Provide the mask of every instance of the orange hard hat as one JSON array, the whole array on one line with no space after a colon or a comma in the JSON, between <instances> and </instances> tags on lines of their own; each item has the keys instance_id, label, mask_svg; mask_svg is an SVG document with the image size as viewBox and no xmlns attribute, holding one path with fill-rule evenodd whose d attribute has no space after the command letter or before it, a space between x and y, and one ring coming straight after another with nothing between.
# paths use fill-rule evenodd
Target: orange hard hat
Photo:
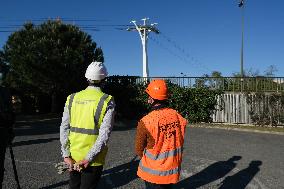
<instances>
[{"instance_id":1,"label":"orange hard hat","mask_svg":"<svg viewBox=\"0 0 284 189\"><path fill-rule=\"evenodd\" d=\"M167 86L165 81L161 79L157 79L159 80L155 80L151 81L145 91L146 91L147 94L154 99L161 100L166 100L168 97L168 91Z\"/></svg>"}]
</instances>

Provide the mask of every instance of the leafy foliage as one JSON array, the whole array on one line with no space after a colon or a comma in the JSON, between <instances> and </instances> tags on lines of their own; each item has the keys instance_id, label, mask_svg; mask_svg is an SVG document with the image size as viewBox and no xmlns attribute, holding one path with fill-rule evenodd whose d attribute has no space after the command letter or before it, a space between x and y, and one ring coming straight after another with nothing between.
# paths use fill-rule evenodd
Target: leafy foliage
<instances>
[{"instance_id":1,"label":"leafy foliage","mask_svg":"<svg viewBox=\"0 0 284 189\"><path fill-rule=\"evenodd\" d=\"M10 66L10 70L5 81L9 85L18 91L22 91L24 95L33 96L37 99L44 94L51 98L54 106L58 104L56 100L61 96L65 96L70 93L78 90L85 86L84 72L90 62L94 60L104 61L102 49L98 48L97 47L96 43L92 41L91 36L83 32L77 26L65 24L60 21L50 21L50 20L38 26L31 23L25 24L21 30L17 31L10 35L8 40L3 49L2 57Z\"/></svg>"},{"instance_id":2,"label":"leafy foliage","mask_svg":"<svg viewBox=\"0 0 284 189\"><path fill-rule=\"evenodd\" d=\"M216 99L217 95L219 95L223 92L216 90L211 90L207 88L182 88L176 85L170 84L169 83L169 88L171 95L169 99L169 104L170 106L178 111L189 120L189 122L195 123L200 122L212 122L212 118L211 117L212 113L216 110L217 101Z\"/></svg>"},{"instance_id":3,"label":"leafy foliage","mask_svg":"<svg viewBox=\"0 0 284 189\"><path fill-rule=\"evenodd\" d=\"M4 81L5 79L10 67L9 66L5 61L4 54L1 50L0 52L0 85L4 84L3 83L3 79Z\"/></svg>"},{"instance_id":4,"label":"leafy foliage","mask_svg":"<svg viewBox=\"0 0 284 189\"><path fill-rule=\"evenodd\" d=\"M216 96L222 92L220 91L211 90L204 88L183 88L179 86L168 81L168 85L170 96L168 102L170 107L174 108L189 120L189 122L212 122L211 115L216 108L217 101L216 100ZM115 99L116 105L116 110L119 116L120 117L124 117L134 119L140 118L144 115L150 111L150 107L147 101L148 95L144 92L147 85L147 82L136 83L136 77L127 77L115 76L108 79L104 90L108 93L113 95Z\"/></svg>"},{"instance_id":5,"label":"leafy foliage","mask_svg":"<svg viewBox=\"0 0 284 189\"><path fill-rule=\"evenodd\" d=\"M143 84L136 84L136 76L110 76L112 77L108 77L105 85L104 90L105 92L114 96L116 107L117 117L121 117L125 118L132 119L140 118L148 109L146 102L145 104L147 97L145 93L144 94L145 85Z\"/></svg>"},{"instance_id":6,"label":"leafy foliage","mask_svg":"<svg viewBox=\"0 0 284 189\"><path fill-rule=\"evenodd\" d=\"M247 96L247 101L251 108L249 112L251 116L251 118L254 124L261 126L268 125L272 126L276 126L280 123L284 123L284 118L283 114L284 110L284 93L267 93L260 92L256 93L248 93Z\"/></svg>"}]
</instances>

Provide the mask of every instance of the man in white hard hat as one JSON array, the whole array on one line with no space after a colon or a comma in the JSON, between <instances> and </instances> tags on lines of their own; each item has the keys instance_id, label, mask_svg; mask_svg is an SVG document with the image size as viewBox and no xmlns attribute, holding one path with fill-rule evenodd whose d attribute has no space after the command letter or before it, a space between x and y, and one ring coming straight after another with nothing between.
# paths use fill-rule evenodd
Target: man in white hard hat
<instances>
[{"instance_id":1,"label":"man in white hard hat","mask_svg":"<svg viewBox=\"0 0 284 189\"><path fill-rule=\"evenodd\" d=\"M70 174L69 187L71 189L95 189L97 186L101 176L107 151L107 144L114 122L114 113L115 103L112 96L104 93L101 90L101 85L103 81L108 74L106 68L102 62L92 62L88 67L85 74L89 85L86 89L68 96L64 109L61 126L60 127L60 138L62 155L65 163L69 165ZM74 170L73 164L79 165L81 169Z\"/></svg>"}]
</instances>

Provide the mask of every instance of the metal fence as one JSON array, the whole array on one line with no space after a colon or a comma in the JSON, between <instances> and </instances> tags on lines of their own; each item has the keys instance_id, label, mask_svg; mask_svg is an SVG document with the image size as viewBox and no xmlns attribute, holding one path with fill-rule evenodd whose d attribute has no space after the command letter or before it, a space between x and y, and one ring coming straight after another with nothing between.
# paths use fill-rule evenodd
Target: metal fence
<instances>
[{"instance_id":1,"label":"metal fence","mask_svg":"<svg viewBox=\"0 0 284 189\"><path fill-rule=\"evenodd\" d=\"M218 89L223 91L238 92L284 92L284 77L242 77L244 78L238 77L150 77L146 78L140 77L133 77L129 79L135 80L135 83L139 83L156 79L163 79L182 87L193 88L201 88Z\"/></svg>"}]
</instances>

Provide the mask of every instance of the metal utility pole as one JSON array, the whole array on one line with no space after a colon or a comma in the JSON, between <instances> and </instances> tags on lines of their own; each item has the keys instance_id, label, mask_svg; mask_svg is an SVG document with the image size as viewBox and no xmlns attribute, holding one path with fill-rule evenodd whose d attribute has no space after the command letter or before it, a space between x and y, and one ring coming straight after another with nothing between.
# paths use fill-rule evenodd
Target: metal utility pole
<instances>
[{"instance_id":1,"label":"metal utility pole","mask_svg":"<svg viewBox=\"0 0 284 189\"><path fill-rule=\"evenodd\" d=\"M237 5L241 8L242 16L242 32L241 47L241 69L240 71L241 77L244 77L243 64L243 59L244 51L243 53L244 43L244 1L246 0L240 0L239 5Z\"/></svg>"},{"instance_id":2,"label":"metal utility pole","mask_svg":"<svg viewBox=\"0 0 284 189\"><path fill-rule=\"evenodd\" d=\"M127 31L138 31L139 34L141 39L143 51L143 77L148 77L149 75L148 63L147 50L147 42L148 36L150 32L155 32L153 33L159 34L159 30L154 26L158 24L157 23L153 23L149 25L148 26L146 22L150 19L148 18L143 18L142 21L143 21L143 25L137 25L135 20L134 20L129 23L133 23L135 27L131 27L127 28Z\"/></svg>"}]
</instances>

